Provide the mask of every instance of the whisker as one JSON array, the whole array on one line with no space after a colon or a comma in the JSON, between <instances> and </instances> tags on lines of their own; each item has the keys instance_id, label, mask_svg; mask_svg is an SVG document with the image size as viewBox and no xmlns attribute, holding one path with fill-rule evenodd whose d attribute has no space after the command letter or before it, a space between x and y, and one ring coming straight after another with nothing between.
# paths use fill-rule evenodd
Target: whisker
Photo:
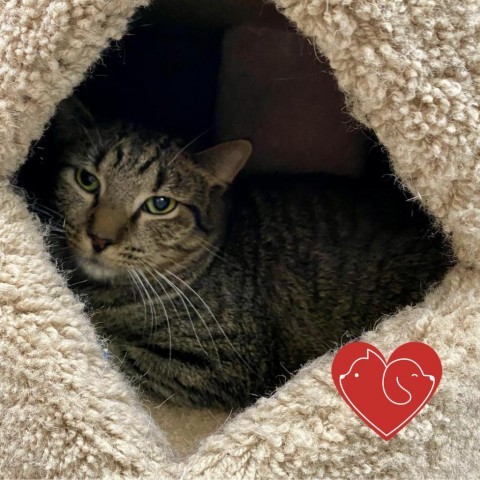
<instances>
[{"instance_id":1,"label":"whisker","mask_svg":"<svg viewBox=\"0 0 480 480\"><path fill-rule=\"evenodd\" d=\"M137 296L138 290L135 284L134 278L133 277L130 272L131 268L132 267L126 266L126 270L130 281L129 282L133 296L133 300L136 304L137 300Z\"/></svg>"},{"instance_id":2,"label":"whisker","mask_svg":"<svg viewBox=\"0 0 480 480\"><path fill-rule=\"evenodd\" d=\"M235 268L240 268L237 263L236 259L231 255L225 253L220 246L214 244L197 234L192 235L201 243L201 247L225 263Z\"/></svg>"},{"instance_id":3,"label":"whisker","mask_svg":"<svg viewBox=\"0 0 480 480\"><path fill-rule=\"evenodd\" d=\"M158 294L158 293L153 287L148 279L145 275L144 272L139 269L138 268L138 273L143 277L147 284L151 289L154 294L161 305L163 309L165 316L166 319L169 338L169 361L171 361L172 355L172 334L170 324L170 322L167 310L162 300ZM156 319L155 326L156 327L157 325L157 321Z\"/></svg>"},{"instance_id":4,"label":"whisker","mask_svg":"<svg viewBox=\"0 0 480 480\"><path fill-rule=\"evenodd\" d=\"M153 335L154 323L156 320L156 313L151 297L147 288L143 282L142 278L140 275L142 272L138 269L134 268L133 270L137 277L139 281L142 288L146 295L146 299L149 303L150 315L151 315L150 326L150 339Z\"/></svg>"},{"instance_id":5,"label":"whisker","mask_svg":"<svg viewBox=\"0 0 480 480\"><path fill-rule=\"evenodd\" d=\"M177 308L171 297L167 291L164 286L159 280L156 275L156 271L151 267L149 266L147 262L143 260L142 262L147 269L148 271L155 281L162 289L169 301L177 316L177 317L181 322L181 318Z\"/></svg>"},{"instance_id":6,"label":"whisker","mask_svg":"<svg viewBox=\"0 0 480 480\"><path fill-rule=\"evenodd\" d=\"M30 204L30 208L37 212L43 213L51 217L55 217L59 219L63 220L63 216L57 211L50 208L45 205L41 204L37 201L33 202L35 203Z\"/></svg>"},{"instance_id":7,"label":"whisker","mask_svg":"<svg viewBox=\"0 0 480 480\"><path fill-rule=\"evenodd\" d=\"M86 280L82 280L68 285L70 286L68 287L73 287L78 285L83 284L89 281L89 279L84 279Z\"/></svg>"},{"instance_id":8,"label":"whisker","mask_svg":"<svg viewBox=\"0 0 480 480\"><path fill-rule=\"evenodd\" d=\"M167 402L176 395L176 391L169 396L169 397L162 401L159 405L155 405L154 408L155 409L159 409Z\"/></svg>"},{"instance_id":9,"label":"whisker","mask_svg":"<svg viewBox=\"0 0 480 480\"><path fill-rule=\"evenodd\" d=\"M99 145L102 146L104 145L103 140L97 127L95 127L96 132L98 140L97 142L93 141L92 137L90 135L89 129L85 126L83 122L79 119L77 115L71 113L71 116L73 119L83 131L85 135L88 139L90 143L90 147L94 150L94 155L98 156L100 151L99 149ZM74 103L78 103L76 99Z\"/></svg>"},{"instance_id":10,"label":"whisker","mask_svg":"<svg viewBox=\"0 0 480 480\"><path fill-rule=\"evenodd\" d=\"M179 152L177 152L171 160L171 162L175 161L179 156L198 140L211 130L214 127L210 127L201 133L191 141L181 148Z\"/></svg>"},{"instance_id":11,"label":"whisker","mask_svg":"<svg viewBox=\"0 0 480 480\"><path fill-rule=\"evenodd\" d=\"M172 272L168 270L165 271L171 275L179 281L195 295L202 303L210 314L212 318L215 322L232 349L244 364L252 373L256 373L252 368L241 355L235 347L225 332L223 328L214 315L210 308L205 302L201 296L191 287L179 277Z\"/></svg>"},{"instance_id":12,"label":"whisker","mask_svg":"<svg viewBox=\"0 0 480 480\"><path fill-rule=\"evenodd\" d=\"M157 327L157 318L156 309L154 305L153 301L147 288L152 289L150 282L145 277L141 269L133 267L137 273L140 278L141 283L146 293L148 298L151 316L151 320L149 340L152 339ZM154 294L156 292L153 290Z\"/></svg>"},{"instance_id":13,"label":"whisker","mask_svg":"<svg viewBox=\"0 0 480 480\"><path fill-rule=\"evenodd\" d=\"M174 290L179 296L181 300L189 318L194 334L199 345L202 350L209 359L210 357L203 346L196 330L195 325L191 316L189 309L186 304L185 299L189 303L202 322L206 329L212 341L212 343L215 349L218 361L220 361L220 356L213 337L209 328L202 316L195 307L187 296L175 285L167 278L157 270L153 269L154 272L170 286L171 286ZM157 277L155 277L156 281L160 283Z\"/></svg>"},{"instance_id":14,"label":"whisker","mask_svg":"<svg viewBox=\"0 0 480 480\"><path fill-rule=\"evenodd\" d=\"M49 233L47 239L58 240L65 240L65 236L59 233ZM68 246L64 248L69 248Z\"/></svg>"},{"instance_id":15,"label":"whisker","mask_svg":"<svg viewBox=\"0 0 480 480\"><path fill-rule=\"evenodd\" d=\"M201 244L200 247L214 256L226 264L232 267L237 267L236 265L229 261L223 256L220 255L208 247L208 246Z\"/></svg>"},{"instance_id":16,"label":"whisker","mask_svg":"<svg viewBox=\"0 0 480 480\"><path fill-rule=\"evenodd\" d=\"M144 326L146 326L147 316L147 309L146 304L143 293L140 287L140 285L137 278L138 276L131 267L127 271L133 282L133 284L138 291L144 306Z\"/></svg>"}]
</instances>

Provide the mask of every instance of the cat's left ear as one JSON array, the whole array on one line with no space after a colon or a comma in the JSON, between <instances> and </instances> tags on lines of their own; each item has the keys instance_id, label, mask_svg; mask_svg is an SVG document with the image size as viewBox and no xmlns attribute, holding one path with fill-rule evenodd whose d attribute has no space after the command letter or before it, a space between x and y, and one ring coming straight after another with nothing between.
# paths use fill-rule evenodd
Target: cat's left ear
<instances>
[{"instance_id":1,"label":"cat's left ear","mask_svg":"<svg viewBox=\"0 0 480 480\"><path fill-rule=\"evenodd\" d=\"M244 140L235 140L222 143L194 155L194 161L209 173L216 183L225 186L231 183L243 167L250 156L252 152L252 145L250 141Z\"/></svg>"}]
</instances>

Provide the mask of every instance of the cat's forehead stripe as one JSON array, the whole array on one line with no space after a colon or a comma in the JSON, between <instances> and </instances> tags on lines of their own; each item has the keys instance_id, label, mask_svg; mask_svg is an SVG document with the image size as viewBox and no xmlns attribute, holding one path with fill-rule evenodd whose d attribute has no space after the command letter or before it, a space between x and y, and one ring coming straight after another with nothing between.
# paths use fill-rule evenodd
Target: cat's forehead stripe
<instances>
[{"instance_id":1,"label":"cat's forehead stripe","mask_svg":"<svg viewBox=\"0 0 480 480\"><path fill-rule=\"evenodd\" d=\"M161 165L159 165L159 166L155 183L153 192L155 192L159 190L161 185L164 183L165 179L165 172Z\"/></svg>"},{"instance_id":2,"label":"cat's forehead stripe","mask_svg":"<svg viewBox=\"0 0 480 480\"><path fill-rule=\"evenodd\" d=\"M106 157L107 151L104 147L100 148L96 151L93 164L98 168L99 166L103 161Z\"/></svg>"},{"instance_id":3,"label":"cat's forehead stripe","mask_svg":"<svg viewBox=\"0 0 480 480\"><path fill-rule=\"evenodd\" d=\"M139 174L142 174L146 172L154 162L160 159L162 154L161 150L157 147L154 154L142 165L139 168Z\"/></svg>"},{"instance_id":4,"label":"cat's forehead stripe","mask_svg":"<svg viewBox=\"0 0 480 480\"><path fill-rule=\"evenodd\" d=\"M116 159L114 163L114 168L118 168L119 166L122 162L124 158L124 152L121 145L120 144L117 148L116 153Z\"/></svg>"}]
</instances>

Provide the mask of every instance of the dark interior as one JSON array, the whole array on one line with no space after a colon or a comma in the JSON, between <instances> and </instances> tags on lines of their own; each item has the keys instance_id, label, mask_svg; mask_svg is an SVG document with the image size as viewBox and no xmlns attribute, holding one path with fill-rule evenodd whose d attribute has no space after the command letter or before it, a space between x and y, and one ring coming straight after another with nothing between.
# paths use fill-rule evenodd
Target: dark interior
<instances>
[{"instance_id":1,"label":"dark interior","mask_svg":"<svg viewBox=\"0 0 480 480\"><path fill-rule=\"evenodd\" d=\"M228 0L223 2L158 0L149 7L139 10L131 22L127 35L108 49L74 93L100 121L121 120L133 123L154 132L167 132L193 142L192 149L198 151L217 142L237 138L247 138L253 141L254 153L246 171L322 172L368 178L389 172L386 156L372 134L359 126L345 113L344 98L337 86L327 62L307 40L301 37L274 7L259 0ZM18 176L18 184L40 197L51 189L50 160L56 156L54 129L50 128L41 140L33 144L29 160Z\"/></svg>"}]
</instances>

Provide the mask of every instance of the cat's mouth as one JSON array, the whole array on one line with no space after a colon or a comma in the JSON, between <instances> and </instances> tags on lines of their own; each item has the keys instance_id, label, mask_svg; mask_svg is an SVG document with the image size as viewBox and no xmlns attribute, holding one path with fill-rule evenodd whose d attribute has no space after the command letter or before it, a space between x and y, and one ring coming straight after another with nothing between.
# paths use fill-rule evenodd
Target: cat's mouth
<instances>
[{"instance_id":1,"label":"cat's mouth","mask_svg":"<svg viewBox=\"0 0 480 480\"><path fill-rule=\"evenodd\" d=\"M97 256L93 257L85 257L77 255L76 254L75 258L78 265L83 272L90 278L94 280L101 281L107 281L112 280L121 276L123 272L120 268L114 267L105 263L102 258Z\"/></svg>"},{"instance_id":2,"label":"cat's mouth","mask_svg":"<svg viewBox=\"0 0 480 480\"><path fill-rule=\"evenodd\" d=\"M93 252L87 242L82 242L72 241L67 234L66 240L71 253L73 253L73 257L74 263L78 266L79 270L85 274L90 280L105 282L114 280L119 278L125 276L125 270L120 267L113 265L109 259L104 256Z\"/></svg>"}]
</instances>

